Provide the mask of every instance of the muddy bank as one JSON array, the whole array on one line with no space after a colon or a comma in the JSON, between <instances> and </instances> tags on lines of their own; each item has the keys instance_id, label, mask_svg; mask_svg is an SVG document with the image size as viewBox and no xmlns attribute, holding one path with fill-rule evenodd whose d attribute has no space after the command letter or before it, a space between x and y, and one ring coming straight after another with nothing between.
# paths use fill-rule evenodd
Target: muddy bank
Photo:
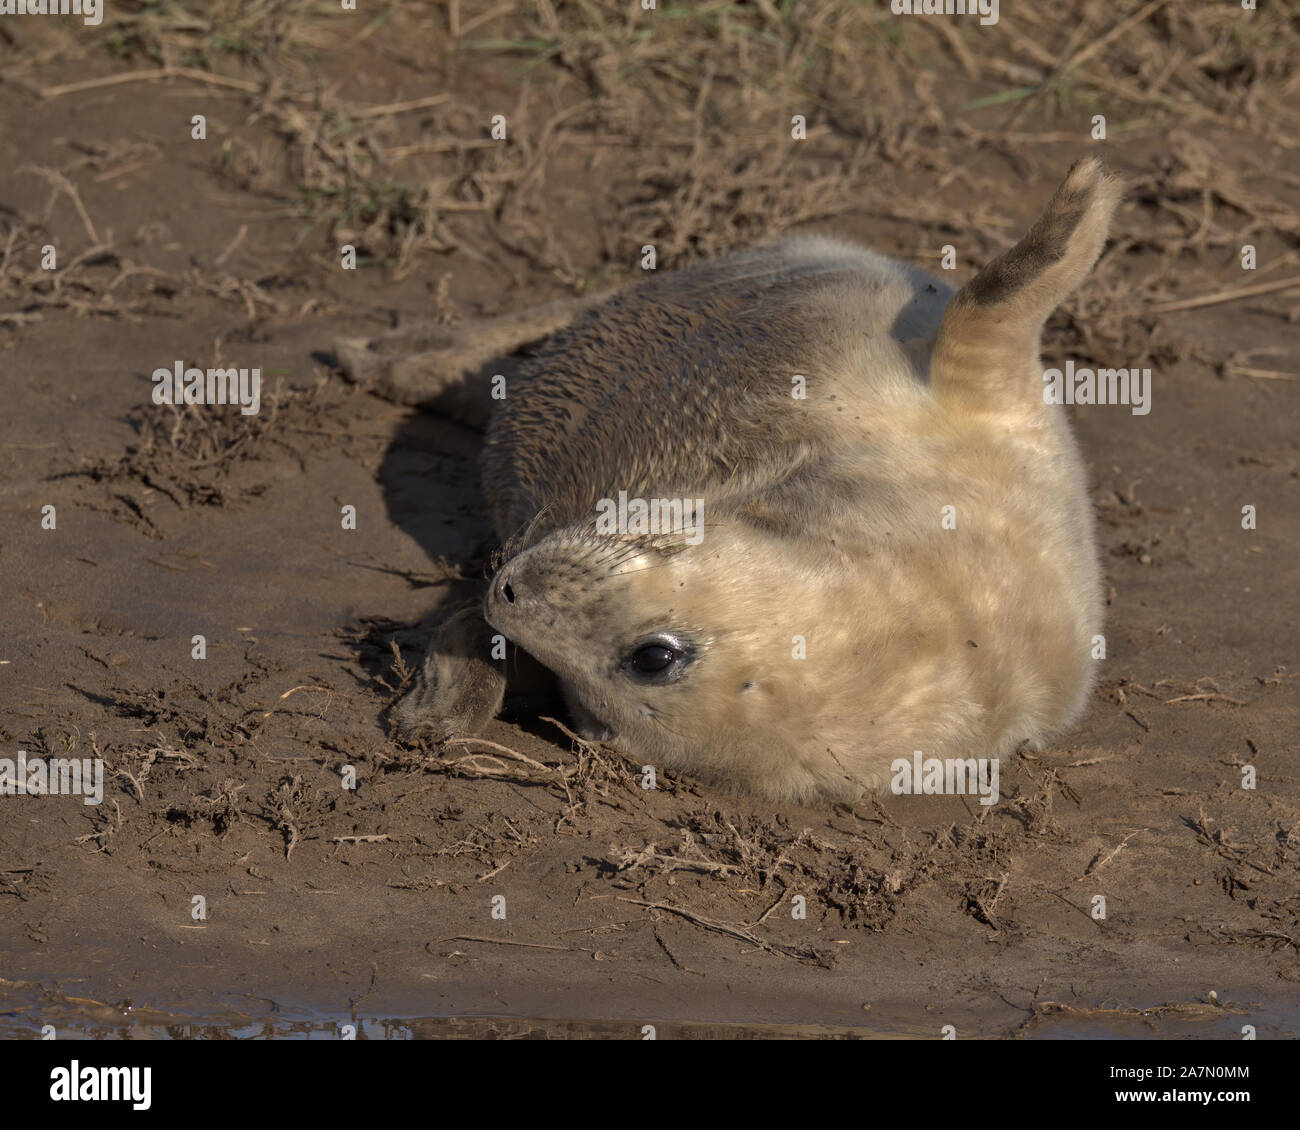
<instances>
[{"instance_id":1,"label":"muddy bank","mask_svg":"<svg viewBox=\"0 0 1300 1130\"><path fill-rule=\"evenodd\" d=\"M359 41L321 20L244 26L252 61L124 4L121 50L60 30L3 41L0 350L7 409L1 415L0 756L102 758L105 797L0 797L0 1031L310 1033L362 1021L368 1034L624 1035L650 1022L671 1032L891 1036L1151 1036L1295 1036L1300 1028L1300 704L1296 670L1297 439L1294 288L1166 310L1242 286L1240 244L1257 245L1263 281L1294 274L1300 165L1252 106L1295 78L1257 37L1234 49L1215 15L1160 14L1100 58L1113 90L1054 102L966 107L1006 89L1011 71L1064 57L1068 24L1104 31L1119 17L1086 3L1059 30L1032 17L969 47L954 79L945 39L908 29L909 56L831 3L797 29L739 9L699 35L636 41L567 9L546 36L586 65L520 66L518 50L454 42L432 14L402 12ZM667 774L647 793L631 765L543 720L493 723L482 742L430 751L393 740L384 713L456 580L480 572L492 547L475 477L475 435L348 386L323 355L331 340L421 318L451 322L636 277L638 247L654 241L667 267L790 227L847 234L933 270L942 243L958 244L963 278L1031 217L1083 143L1068 140L1089 99L1108 99L1111 162L1133 186L1095 279L1052 323L1044 353L1153 366L1153 411L1081 406L1073 414L1091 472L1109 593L1105 671L1081 725L1048 751L1004 765L998 805L891 796L850 809L766 805ZM260 366L266 382L257 416L152 405L150 372L175 362ZM1210 50L1221 52L1167 81L1198 90L1197 108L1117 96L1143 67ZM805 157L782 152L744 105L824 104ZM58 95L61 86L152 66L163 56L233 81L140 80ZM501 153L477 144L487 108L510 106L516 144ZM672 52L726 63L727 81L664 77ZM361 248L362 270L338 270L340 242ZM494 16L476 34L515 38L520 27ZM188 135L198 112L210 120L206 149ZM45 244L59 247L61 271L40 270ZM864 119L870 96L894 113ZM1232 72L1238 48L1259 65ZM955 188L936 196L936 165Z\"/></svg>"}]
</instances>

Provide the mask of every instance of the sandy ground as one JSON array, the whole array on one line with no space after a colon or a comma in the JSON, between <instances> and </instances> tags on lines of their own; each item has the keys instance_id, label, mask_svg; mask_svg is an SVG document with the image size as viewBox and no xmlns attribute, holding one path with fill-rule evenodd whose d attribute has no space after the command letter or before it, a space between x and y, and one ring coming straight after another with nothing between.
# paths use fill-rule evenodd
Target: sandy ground
<instances>
[{"instance_id":1,"label":"sandy ground","mask_svg":"<svg viewBox=\"0 0 1300 1130\"><path fill-rule=\"evenodd\" d=\"M127 3L103 29L0 27L0 594L0 755L102 757L105 797L0 797L0 1031L280 1032L420 1017L416 1035L635 1035L646 1022L678 1035L1016 1035L1300 1035L1300 702L1297 695L1297 285L1300 236L1295 9L1280 4L1232 35L1233 14L1152 13L1060 76L1053 69L1120 24L1110 5L1075 3L1071 19L1005 16L990 32L890 23L853 5L727 6L688 34L543 3L505 16L462 2L453 39L442 4L347 27L307 5L217 5L232 23L193 29ZM493 545L475 475L476 435L347 384L329 363L329 342L414 321L458 322L637 277L640 245L656 243L665 269L788 228L845 234L935 270L943 243L959 249L958 280L1014 239L1089 140L1091 114L1109 115L1108 159L1131 184L1113 245L1083 293L1052 321L1044 354L1153 368L1152 412L1081 406L1072 413L1091 470L1109 597L1105 670L1081 725L1052 748L1004 766L1000 804L896 796L839 808L771 806L671 775L644 791L633 766L539 718L500 720L473 746L413 749L388 734L385 710L456 579L481 574ZM262 367L260 414L151 405L151 371L176 361ZM809 114L808 154L789 151L790 113ZM486 119L500 107L512 123L508 145L488 142ZM99 79L163 67L184 73L110 84ZM339 270L339 244L360 247L361 270ZM190 138L192 114L207 116L207 140ZM1240 269L1244 243L1257 247L1258 270Z\"/></svg>"}]
</instances>

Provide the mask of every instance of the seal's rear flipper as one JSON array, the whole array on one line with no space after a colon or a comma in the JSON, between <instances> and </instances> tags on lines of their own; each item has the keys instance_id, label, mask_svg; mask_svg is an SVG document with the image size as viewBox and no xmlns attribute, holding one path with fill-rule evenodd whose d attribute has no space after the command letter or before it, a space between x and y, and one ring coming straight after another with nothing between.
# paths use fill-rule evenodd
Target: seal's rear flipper
<instances>
[{"instance_id":1,"label":"seal's rear flipper","mask_svg":"<svg viewBox=\"0 0 1300 1130\"><path fill-rule=\"evenodd\" d=\"M1108 173L1100 160L1091 156L1075 163L1037 221L1018 244L988 264L956 294L944 313L930 361L931 385L937 394L948 398L965 411L1018 413L1042 403L1039 350L1042 327L1049 315L1085 278L1101 253L1122 188L1118 179Z\"/></svg>"},{"instance_id":2,"label":"seal's rear flipper","mask_svg":"<svg viewBox=\"0 0 1300 1130\"><path fill-rule=\"evenodd\" d=\"M491 364L556 332L605 296L598 295L554 301L520 312L449 327L430 326L401 329L374 339L337 339L333 344L334 358L347 379L390 401L421 406L479 430L485 430L492 408L492 379L498 369Z\"/></svg>"}]
</instances>

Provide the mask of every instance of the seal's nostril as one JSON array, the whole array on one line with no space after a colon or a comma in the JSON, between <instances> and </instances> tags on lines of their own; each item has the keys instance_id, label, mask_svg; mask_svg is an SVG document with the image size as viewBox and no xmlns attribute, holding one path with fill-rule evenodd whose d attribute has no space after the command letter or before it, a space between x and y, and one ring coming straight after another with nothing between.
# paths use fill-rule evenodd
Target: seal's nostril
<instances>
[{"instance_id":1,"label":"seal's nostril","mask_svg":"<svg viewBox=\"0 0 1300 1130\"><path fill-rule=\"evenodd\" d=\"M515 601L515 594L509 582L506 582L503 586L502 591L502 595L507 602L513 604Z\"/></svg>"}]
</instances>

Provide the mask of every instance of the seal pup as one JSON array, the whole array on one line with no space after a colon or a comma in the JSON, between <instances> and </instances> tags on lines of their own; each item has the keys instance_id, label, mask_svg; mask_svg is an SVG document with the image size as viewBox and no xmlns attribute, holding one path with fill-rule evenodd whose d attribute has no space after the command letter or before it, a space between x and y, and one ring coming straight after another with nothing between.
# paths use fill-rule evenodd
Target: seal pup
<instances>
[{"instance_id":1,"label":"seal pup","mask_svg":"<svg viewBox=\"0 0 1300 1130\"><path fill-rule=\"evenodd\" d=\"M346 341L336 348L351 377L430 396L464 421L487 425L481 476L502 552L482 599L453 610L437 628L415 685L393 711L401 731L441 738L478 732L501 708L506 687L501 635L555 673L579 733L608 741L637 759L785 801L851 800L887 784L896 758L994 758L1063 730L1080 713L1093 681L1092 641L1102 621L1101 581L1083 465L1061 406L1045 403L1039 345L1044 321L1089 273L1102 249L1121 187L1096 158L1078 161L1023 239L956 292L919 270L836 239L795 236L663 276L598 301L574 317L558 308L495 323L476 352L472 325L420 355L394 358ZM486 357L549 334L495 401ZM610 506L626 498L659 507L659 528L609 528ZM682 500L702 500L690 526Z\"/></svg>"}]
</instances>

